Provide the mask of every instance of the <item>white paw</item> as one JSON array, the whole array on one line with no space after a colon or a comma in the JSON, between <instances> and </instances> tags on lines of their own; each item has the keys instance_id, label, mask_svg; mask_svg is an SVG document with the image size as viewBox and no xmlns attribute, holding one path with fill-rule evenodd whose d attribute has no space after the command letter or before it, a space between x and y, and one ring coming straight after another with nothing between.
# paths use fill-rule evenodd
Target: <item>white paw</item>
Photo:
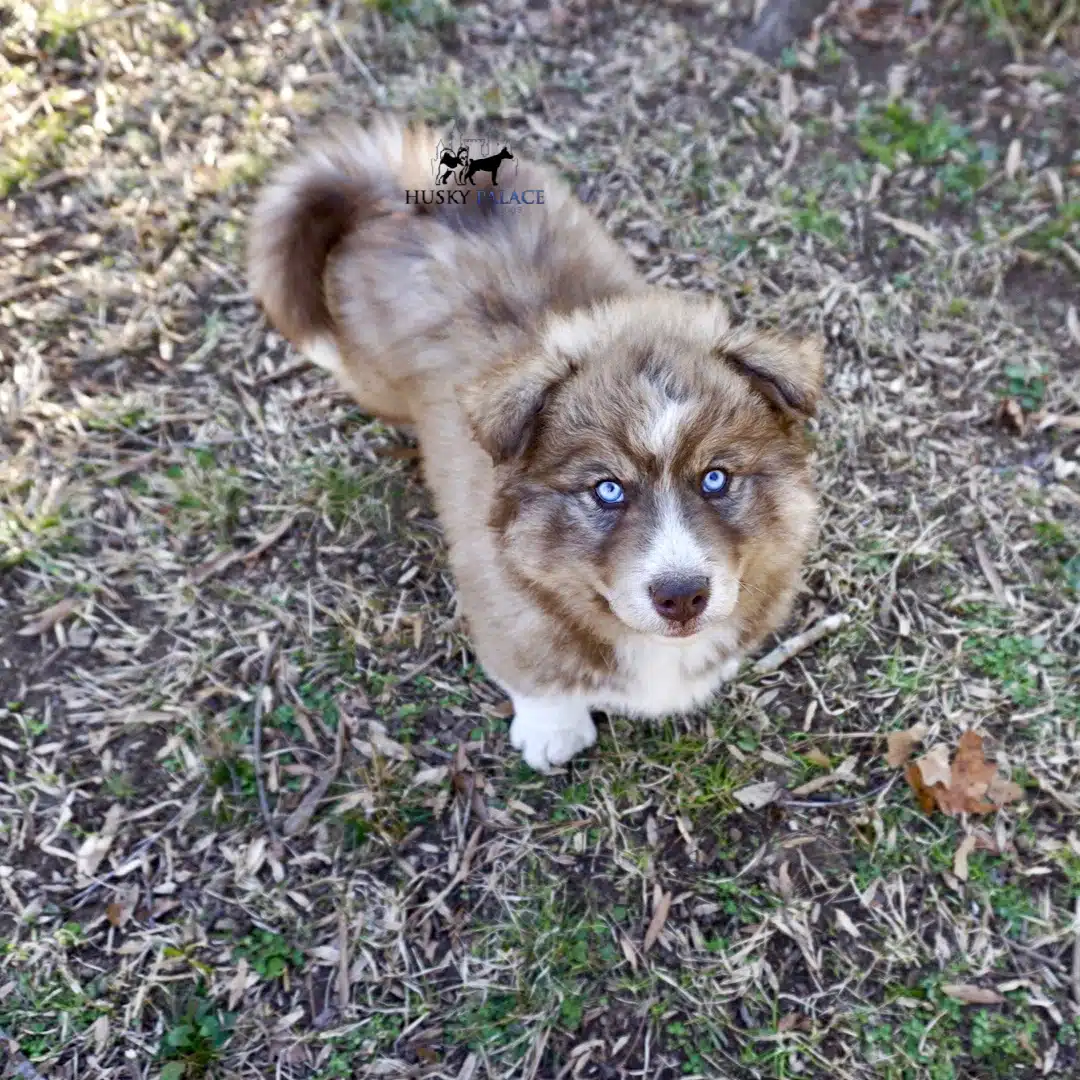
<instances>
[{"instance_id":1,"label":"white paw","mask_svg":"<svg viewBox=\"0 0 1080 1080\"><path fill-rule=\"evenodd\" d=\"M515 712L510 729L510 744L521 753L527 765L540 772L547 772L553 767L562 765L575 755L596 743L597 732L586 705L579 700L562 698L539 698L514 696L513 701Z\"/></svg>"},{"instance_id":2,"label":"white paw","mask_svg":"<svg viewBox=\"0 0 1080 1080\"><path fill-rule=\"evenodd\" d=\"M728 682L735 678L741 665L741 658L738 656L731 656L721 663L719 670L719 679L723 682Z\"/></svg>"}]
</instances>

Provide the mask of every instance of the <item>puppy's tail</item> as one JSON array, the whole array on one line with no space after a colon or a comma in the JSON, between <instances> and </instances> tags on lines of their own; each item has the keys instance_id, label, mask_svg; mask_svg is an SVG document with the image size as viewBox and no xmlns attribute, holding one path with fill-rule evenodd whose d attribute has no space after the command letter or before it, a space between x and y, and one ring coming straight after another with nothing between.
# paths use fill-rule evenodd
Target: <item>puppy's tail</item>
<instances>
[{"instance_id":1,"label":"puppy's tail","mask_svg":"<svg viewBox=\"0 0 1080 1080\"><path fill-rule=\"evenodd\" d=\"M328 260L341 240L364 222L402 209L403 189L430 183L430 160L436 140L425 127L407 127L390 117L380 117L367 131L340 124L309 143L290 163L280 169L259 197L253 213L248 244L248 271L251 290L275 327L296 346L302 346L333 331L333 321L323 285Z\"/></svg>"}]
</instances>

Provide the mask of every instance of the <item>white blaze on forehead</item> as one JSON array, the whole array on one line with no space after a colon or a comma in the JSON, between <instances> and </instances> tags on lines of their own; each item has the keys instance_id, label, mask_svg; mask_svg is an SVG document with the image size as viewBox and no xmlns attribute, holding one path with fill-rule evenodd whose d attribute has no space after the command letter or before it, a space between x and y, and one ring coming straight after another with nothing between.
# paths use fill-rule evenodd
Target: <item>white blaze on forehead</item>
<instances>
[{"instance_id":1,"label":"white blaze on forehead","mask_svg":"<svg viewBox=\"0 0 1080 1080\"><path fill-rule=\"evenodd\" d=\"M670 400L665 398L650 417L648 430L645 435L645 442L649 452L664 460L674 453L678 443L679 432L689 413L688 403Z\"/></svg>"},{"instance_id":2,"label":"white blaze on forehead","mask_svg":"<svg viewBox=\"0 0 1080 1080\"><path fill-rule=\"evenodd\" d=\"M656 577L667 574L708 574L710 567L709 555L694 535L684 517L673 492L664 492L659 497L657 522L644 557L643 572L647 587Z\"/></svg>"}]
</instances>

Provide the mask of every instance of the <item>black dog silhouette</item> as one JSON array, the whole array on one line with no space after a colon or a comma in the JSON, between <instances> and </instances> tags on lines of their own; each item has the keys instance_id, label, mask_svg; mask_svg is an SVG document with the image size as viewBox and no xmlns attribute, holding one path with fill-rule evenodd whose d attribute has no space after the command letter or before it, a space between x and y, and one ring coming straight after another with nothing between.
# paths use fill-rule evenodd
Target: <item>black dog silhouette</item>
<instances>
[{"instance_id":1,"label":"black dog silhouette","mask_svg":"<svg viewBox=\"0 0 1080 1080\"><path fill-rule=\"evenodd\" d=\"M463 145L455 154L447 150L443 151L440 160L440 164L445 170L437 179L437 184L445 184L452 173L460 167L466 164L468 157L468 147Z\"/></svg>"},{"instance_id":2,"label":"black dog silhouette","mask_svg":"<svg viewBox=\"0 0 1080 1080\"><path fill-rule=\"evenodd\" d=\"M468 163L467 167L464 171L464 179L475 185L474 173L479 172L490 172L492 185L497 187L497 174L503 160L515 160L513 155L505 145L500 152L485 158L476 159Z\"/></svg>"}]
</instances>

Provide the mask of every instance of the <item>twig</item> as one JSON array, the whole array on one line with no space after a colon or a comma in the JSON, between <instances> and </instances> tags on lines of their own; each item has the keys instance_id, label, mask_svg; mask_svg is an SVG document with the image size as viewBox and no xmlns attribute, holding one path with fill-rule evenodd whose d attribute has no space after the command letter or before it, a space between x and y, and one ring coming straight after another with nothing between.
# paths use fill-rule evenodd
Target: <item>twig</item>
<instances>
[{"instance_id":1,"label":"twig","mask_svg":"<svg viewBox=\"0 0 1080 1080\"><path fill-rule=\"evenodd\" d=\"M363 77L368 84L378 104L385 104L387 97L386 87L379 83L367 65L351 47L335 23L331 22L329 26L330 31L342 52L348 60Z\"/></svg>"},{"instance_id":2,"label":"twig","mask_svg":"<svg viewBox=\"0 0 1080 1080\"><path fill-rule=\"evenodd\" d=\"M319 803L323 798L339 772L343 761L345 722L339 716L334 758L331 765L305 795L297 808L289 815L283 826L283 832L286 837L293 837L307 826L317 809Z\"/></svg>"},{"instance_id":3,"label":"twig","mask_svg":"<svg viewBox=\"0 0 1080 1080\"><path fill-rule=\"evenodd\" d=\"M959 0L950 0L943 8L940 14L926 34L922 37L908 46L906 51L915 58L925 48L940 31L951 16L959 4Z\"/></svg>"},{"instance_id":4,"label":"twig","mask_svg":"<svg viewBox=\"0 0 1080 1080\"><path fill-rule=\"evenodd\" d=\"M757 675L772 673L793 657L816 643L824 637L849 623L851 617L845 613L835 613L819 621L805 631L790 638L753 665L752 672Z\"/></svg>"},{"instance_id":5,"label":"twig","mask_svg":"<svg viewBox=\"0 0 1080 1080\"><path fill-rule=\"evenodd\" d=\"M856 804L869 800L887 792L895 784L897 777L894 777L870 791L857 796L837 799L807 800L788 799L782 791L776 801L777 805L811 808L829 809Z\"/></svg>"},{"instance_id":6,"label":"twig","mask_svg":"<svg viewBox=\"0 0 1080 1080\"><path fill-rule=\"evenodd\" d=\"M1071 977L1073 997L1076 1004L1080 1007L1080 896L1077 896L1075 903L1074 938L1072 961L1072 973Z\"/></svg>"},{"instance_id":7,"label":"twig","mask_svg":"<svg viewBox=\"0 0 1080 1080\"><path fill-rule=\"evenodd\" d=\"M260 676L260 683L255 696L253 742L254 772L260 809L272 841L277 842L277 836L269 806L262 773L262 733L263 699L268 683L272 667L280 648L283 632L278 632L264 659Z\"/></svg>"},{"instance_id":8,"label":"twig","mask_svg":"<svg viewBox=\"0 0 1080 1080\"><path fill-rule=\"evenodd\" d=\"M11 1055L14 1072L10 1075L18 1080L46 1080L23 1055L13 1049L15 1041L0 1027L0 1047L6 1055Z\"/></svg>"}]
</instances>

